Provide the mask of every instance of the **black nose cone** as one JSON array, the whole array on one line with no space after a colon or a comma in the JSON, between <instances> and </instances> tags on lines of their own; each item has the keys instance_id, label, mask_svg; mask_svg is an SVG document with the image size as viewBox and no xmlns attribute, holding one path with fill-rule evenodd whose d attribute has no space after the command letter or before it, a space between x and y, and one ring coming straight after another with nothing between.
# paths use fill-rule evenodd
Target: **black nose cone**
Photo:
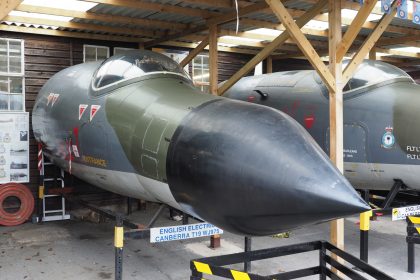
<instances>
[{"instance_id":1,"label":"black nose cone","mask_svg":"<svg viewBox=\"0 0 420 280\"><path fill-rule=\"evenodd\" d=\"M311 137L297 122L281 112L258 105L222 99L207 103L195 109L185 118L172 139L167 158L167 173L169 186L175 198L186 211L194 214L226 230L245 235L265 235L274 234L304 225L333 219L365 211L369 208L349 183L333 165Z\"/></svg>"}]
</instances>

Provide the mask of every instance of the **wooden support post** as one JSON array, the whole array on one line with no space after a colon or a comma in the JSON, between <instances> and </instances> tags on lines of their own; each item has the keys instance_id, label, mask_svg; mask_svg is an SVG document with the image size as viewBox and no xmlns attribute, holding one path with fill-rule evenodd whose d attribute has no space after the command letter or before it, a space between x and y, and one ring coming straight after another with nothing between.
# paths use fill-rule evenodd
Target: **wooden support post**
<instances>
[{"instance_id":1,"label":"wooden support post","mask_svg":"<svg viewBox=\"0 0 420 280\"><path fill-rule=\"evenodd\" d=\"M394 17L397 11L398 0L394 0L389 14L384 14L382 18L378 23L375 28L362 45L358 51L353 57L346 67L343 73L343 84L346 84L353 75L357 68L366 56L371 49L373 48L380 37L386 29Z\"/></svg>"},{"instance_id":2,"label":"wooden support post","mask_svg":"<svg viewBox=\"0 0 420 280\"><path fill-rule=\"evenodd\" d=\"M144 50L145 48L144 42L139 42L138 47L140 50Z\"/></svg>"},{"instance_id":3,"label":"wooden support post","mask_svg":"<svg viewBox=\"0 0 420 280\"><path fill-rule=\"evenodd\" d=\"M343 87L342 82L342 61L338 59L337 52L337 46L341 41L342 37L341 22L341 1L329 0L329 68L335 80L335 87L329 90L330 118L330 159L343 174L343 96L342 91ZM331 243L341 249L344 249L344 219L339 219L331 222L330 237Z\"/></svg>"},{"instance_id":4,"label":"wooden support post","mask_svg":"<svg viewBox=\"0 0 420 280\"><path fill-rule=\"evenodd\" d=\"M376 47L373 47L369 52L369 59L372 60L376 60L377 58L376 51Z\"/></svg>"},{"instance_id":5,"label":"wooden support post","mask_svg":"<svg viewBox=\"0 0 420 280\"><path fill-rule=\"evenodd\" d=\"M201 52L202 52L209 43L209 38L207 35L200 43L197 47L190 51L188 55L180 62L181 67L184 67L190 62Z\"/></svg>"},{"instance_id":6,"label":"wooden support post","mask_svg":"<svg viewBox=\"0 0 420 280\"><path fill-rule=\"evenodd\" d=\"M324 83L330 91L334 90L336 86L334 77L329 70L325 65L316 51L295 22L290 14L280 0L265 0L270 6L273 12L281 22L285 26L288 33L293 39L308 60L317 72Z\"/></svg>"},{"instance_id":7,"label":"wooden support post","mask_svg":"<svg viewBox=\"0 0 420 280\"><path fill-rule=\"evenodd\" d=\"M209 31L209 73L210 89L210 93L214 95L217 95L218 83L218 47L217 42L218 38L217 33L217 28L219 28L215 25L211 25Z\"/></svg>"},{"instance_id":8,"label":"wooden support post","mask_svg":"<svg viewBox=\"0 0 420 280\"><path fill-rule=\"evenodd\" d=\"M288 39L291 38L287 32L284 32L275 39L265 47L255 56L228 80L218 89L218 95L222 95L231 87L245 75L250 71L259 63L267 57L276 49ZM308 22L316 16L327 4L328 0L320 0L310 9L304 14L296 20L297 26L302 27Z\"/></svg>"},{"instance_id":9,"label":"wooden support post","mask_svg":"<svg viewBox=\"0 0 420 280\"><path fill-rule=\"evenodd\" d=\"M272 61L273 61L271 56L268 56L266 60L267 65L266 66L266 73L271 73L273 72L273 68Z\"/></svg>"}]
</instances>

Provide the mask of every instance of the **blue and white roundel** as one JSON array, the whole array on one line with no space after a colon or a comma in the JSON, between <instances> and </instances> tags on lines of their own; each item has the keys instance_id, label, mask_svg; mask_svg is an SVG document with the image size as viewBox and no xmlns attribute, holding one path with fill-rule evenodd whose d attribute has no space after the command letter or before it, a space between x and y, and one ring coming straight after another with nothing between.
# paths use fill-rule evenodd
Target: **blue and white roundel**
<instances>
[{"instance_id":1,"label":"blue and white roundel","mask_svg":"<svg viewBox=\"0 0 420 280\"><path fill-rule=\"evenodd\" d=\"M392 148L395 143L395 137L392 132L387 131L383 136L382 139L382 146L387 149Z\"/></svg>"}]
</instances>

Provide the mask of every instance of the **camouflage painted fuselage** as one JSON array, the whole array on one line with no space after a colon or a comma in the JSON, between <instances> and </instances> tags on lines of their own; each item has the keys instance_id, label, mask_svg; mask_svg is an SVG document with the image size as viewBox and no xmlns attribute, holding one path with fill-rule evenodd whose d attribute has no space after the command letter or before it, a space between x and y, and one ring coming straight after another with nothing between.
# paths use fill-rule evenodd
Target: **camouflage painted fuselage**
<instances>
[{"instance_id":1,"label":"camouflage painted fuselage","mask_svg":"<svg viewBox=\"0 0 420 280\"><path fill-rule=\"evenodd\" d=\"M344 162L345 176L357 188L390 190L395 179L401 179L409 188L420 189L420 182L419 178L420 170L420 87L408 75L398 68L382 62L365 61L345 89L344 96ZM288 114L301 123L328 155L329 149L329 110L328 91L314 71L291 71L244 78L231 88L224 96L230 98L251 102L275 108ZM265 93L267 97L263 96L259 93Z\"/></svg>"},{"instance_id":2,"label":"camouflage painted fuselage","mask_svg":"<svg viewBox=\"0 0 420 280\"><path fill-rule=\"evenodd\" d=\"M124 195L168 204L232 232L249 235L265 235L283 231L306 224L319 222L363 211L368 208L348 182L331 163L328 158L303 128L290 117L276 110L257 105L199 93L192 85L190 79L179 71L175 73L155 70L175 65L165 57L146 50L113 57L102 63L87 63L71 67L58 73L47 82L39 93L33 112L33 129L36 139L43 144L45 153L59 166L91 184ZM137 73L121 80L117 78L133 72ZM109 83L101 87L102 82Z\"/></svg>"}]
</instances>

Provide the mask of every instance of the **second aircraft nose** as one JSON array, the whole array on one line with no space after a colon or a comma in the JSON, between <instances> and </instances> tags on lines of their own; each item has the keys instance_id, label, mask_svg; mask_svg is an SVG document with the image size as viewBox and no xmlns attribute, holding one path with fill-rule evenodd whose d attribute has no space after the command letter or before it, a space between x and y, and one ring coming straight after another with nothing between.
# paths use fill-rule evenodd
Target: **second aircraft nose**
<instances>
[{"instance_id":1,"label":"second aircraft nose","mask_svg":"<svg viewBox=\"0 0 420 280\"><path fill-rule=\"evenodd\" d=\"M311 137L299 124L288 116L278 111L258 105L224 99L220 99L203 104L187 115L175 133L169 148L167 163L168 184L175 198L185 211L196 215L228 231L246 235L265 235L274 234L307 224L324 221L366 211L368 207L338 170L333 165Z\"/></svg>"}]
</instances>

